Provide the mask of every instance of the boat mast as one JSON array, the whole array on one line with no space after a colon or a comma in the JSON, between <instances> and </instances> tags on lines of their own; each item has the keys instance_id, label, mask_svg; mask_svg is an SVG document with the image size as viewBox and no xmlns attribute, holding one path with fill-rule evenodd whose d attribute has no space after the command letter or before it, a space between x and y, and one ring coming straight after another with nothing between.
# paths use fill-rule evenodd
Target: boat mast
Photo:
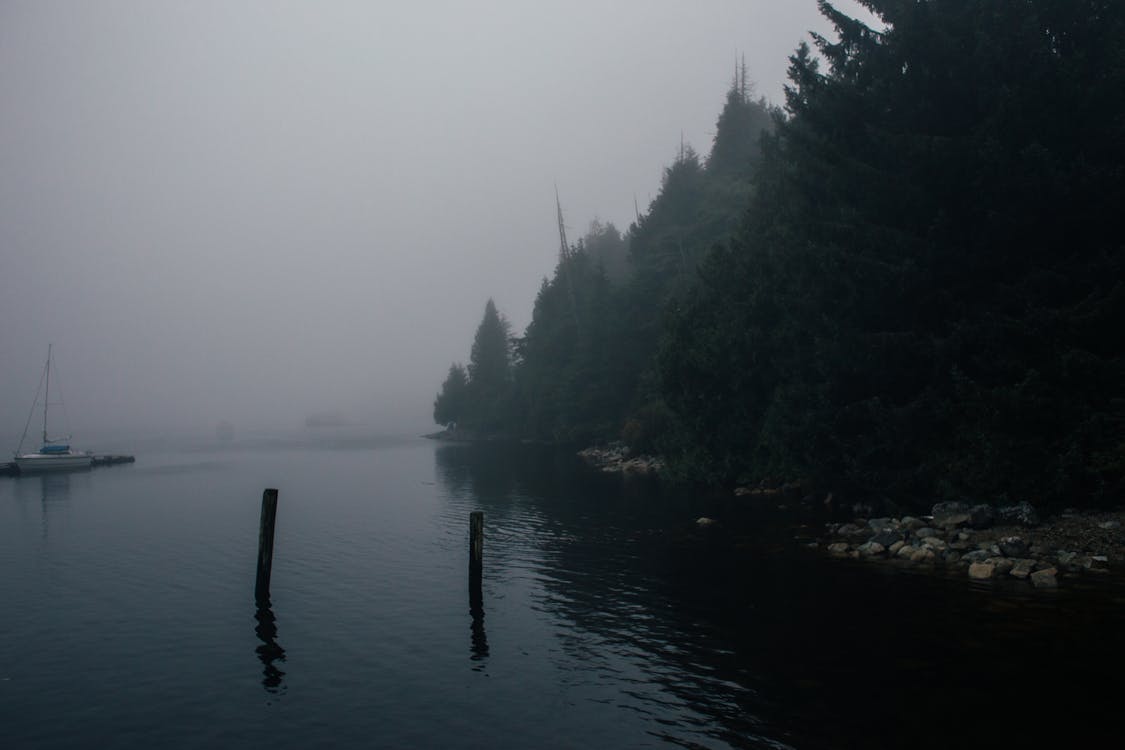
<instances>
[{"instance_id":1,"label":"boat mast","mask_svg":"<svg viewBox=\"0 0 1125 750\"><path fill-rule=\"evenodd\" d=\"M46 446L47 440L47 414L49 403L49 393L50 371L51 352L52 344L49 344L48 357L46 367L46 387L44 401L43 439L42 444Z\"/></svg>"}]
</instances>

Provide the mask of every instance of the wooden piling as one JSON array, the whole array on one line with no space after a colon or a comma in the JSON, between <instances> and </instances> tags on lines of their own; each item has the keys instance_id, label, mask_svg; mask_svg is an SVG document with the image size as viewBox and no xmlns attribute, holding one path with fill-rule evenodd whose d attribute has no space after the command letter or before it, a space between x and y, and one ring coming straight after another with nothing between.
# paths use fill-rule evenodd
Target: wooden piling
<instances>
[{"instance_id":1,"label":"wooden piling","mask_svg":"<svg viewBox=\"0 0 1125 750\"><path fill-rule=\"evenodd\" d=\"M255 598L259 605L268 606L270 595L270 583L274 542L274 535L278 493L278 489L268 488L263 492L261 513L255 594Z\"/></svg>"},{"instance_id":2,"label":"wooden piling","mask_svg":"<svg viewBox=\"0 0 1125 750\"><path fill-rule=\"evenodd\" d=\"M483 540L484 514L480 511L475 511L470 513L470 572L480 577L482 571L483 555Z\"/></svg>"}]
</instances>

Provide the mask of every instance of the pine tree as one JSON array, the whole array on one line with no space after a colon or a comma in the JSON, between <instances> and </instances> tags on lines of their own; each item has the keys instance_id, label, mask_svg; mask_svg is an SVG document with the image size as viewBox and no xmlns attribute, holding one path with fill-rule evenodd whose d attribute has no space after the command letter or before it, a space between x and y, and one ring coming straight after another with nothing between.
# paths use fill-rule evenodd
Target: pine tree
<instances>
[{"instance_id":1,"label":"pine tree","mask_svg":"<svg viewBox=\"0 0 1125 750\"><path fill-rule=\"evenodd\" d=\"M717 121L712 148L707 160L707 169L711 174L747 178L752 171L754 163L760 155L760 140L762 133L773 129L773 115L764 99L752 100L752 84L747 81L745 65L738 67L732 86L727 92L725 105Z\"/></svg>"},{"instance_id":2,"label":"pine tree","mask_svg":"<svg viewBox=\"0 0 1125 750\"><path fill-rule=\"evenodd\" d=\"M1113 219L1125 186L1125 73L1120 40L1125 37L1125 5L1102 0L938 2L867 1L863 4L883 17L886 28L870 28L821 1L821 10L836 27L836 39L814 38L826 71L805 46L791 58L788 119L767 145L747 222L737 239L703 264L701 288L676 307L660 359L663 393L687 436L682 450L714 476L760 478L774 472L821 478L868 492L899 493L932 501L935 496L1017 497L1050 502L1120 495L1125 471L1125 352L1116 333L1125 323L1125 249Z\"/></svg>"},{"instance_id":3,"label":"pine tree","mask_svg":"<svg viewBox=\"0 0 1125 750\"><path fill-rule=\"evenodd\" d=\"M496 391L502 389L509 381L511 355L510 344L510 325L498 312L493 300L489 299L486 304L483 317L477 329L472 346L468 371L470 385L479 392Z\"/></svg>"},{"instance_id":4,"label":"pine tree","mask_svg":"<svg viewBox=\"0 0 1125 750\"><path fill-rule=\"evenodd\" d=\"M506 319L498 312L493 300L489 299L474 338L471 350L464 407L461 411L459 426L483 436L507 436L510 432L512 397L511 363L513 346L510 335L510 327Z\"/></svg>"},{"instance_id":5,"label":"pine tree","mask_svg":"<svg viewBox=\"0 0 1125 750\"><path fill-rule=\"evenodd\" d=\"M465 409L468 387L468 378L463 366L455 362L451 367L439 393L435 399L433 413L435 423L448 427L455 426L461 419Z\"/></svg>"}]
</instances>

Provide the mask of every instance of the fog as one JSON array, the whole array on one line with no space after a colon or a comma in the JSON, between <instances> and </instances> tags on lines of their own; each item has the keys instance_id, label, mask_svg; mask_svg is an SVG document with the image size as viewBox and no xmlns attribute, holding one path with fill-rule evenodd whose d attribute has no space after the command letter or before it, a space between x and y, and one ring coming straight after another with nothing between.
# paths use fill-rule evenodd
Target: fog
<instances>
[{"instance_id":1,"label":"fog","mask_svg":"<svg viewBox=\"0 0 1125 750\"><path fill-rule=\"evenodd\" d=\"M572 241L597 217L627 229L637 202L644 211L683 140L706 155L737 57L743 54L758 93L780 103L788 56L810 29L827 31L813 0L445 2L6 2L0 4L0 432L15 449L51 342L75 446L96 449L83 435L212 433L221 419L240 431L300 427L309 414L334 412L389 432L428 430L432 401L451 361L465 361L486 300L492 296L518 333L527 325L537 287L557 259L556 184Z\"/></svg>"}]
</instances>

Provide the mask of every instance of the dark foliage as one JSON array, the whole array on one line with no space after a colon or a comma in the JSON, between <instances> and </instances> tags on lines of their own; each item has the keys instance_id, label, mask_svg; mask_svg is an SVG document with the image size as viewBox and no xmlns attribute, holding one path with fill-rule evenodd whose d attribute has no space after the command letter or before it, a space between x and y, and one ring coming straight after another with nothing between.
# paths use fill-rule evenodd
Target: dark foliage
<instances>
[{"instance_id":1,"label":"dark foliage","mask_svg":"<svg viewBox=\"0 0 1125 750\"><path fill-rule=\"evenodd\" d=\"M433 414L434 422L447 428L455 426L462 418L467 405L468 377L464 368L459 364L453 363L439 393L435 400Z\"/></svg>"},{"instance_id":2,"label":"dark foliage","mask_svg":"<svg viewBox=\"0 0 1125 750\"><path fill-rule=\"evenodd\" d=\"M1106 2L982 1L875 2L864 3L890 24L884 32L868 28L821 2L839 40L815 39L828 69L823 72L805 47L792 57L789 118L769 146L746 225L736 241L707 260L700 287L674 316L660 362L666 398L685 427L682 459L721 478L757 478L773 473L818 477L834 484L928 500L936 495L1023 499L1072 504L1118 495L1125 461L1123 337L1123 249L1114 209L1121 199L1125 116L1124 5Z\"/></svg>"},{"instance_id":3,"label":"dark foliage","mask_svg":"<svg viewBox=\"0 0 1125 750\"><path fill-rule=\"evenodd\" d=\"M624 437L634 448L662 453L679 474L723 483L806 477L842 493L888 495L924 506L947 497L1079 505L1122 500L1125 485L1125 250L1115 211L1125 197L1125 2L1106 0L863 0L884 23L873 29L820 2L837 33L794 52L784 113L751 99L744 76L736 75L705 162L686 146L665 173L660 193L625 237L599 224L569 252L539 291L532 324L516 343L514 366L493 390L478 390L464 418L516 436L587 441ZM470 364L467 391L473 395L478 375Z\"/></svg>"},{"instance_id":4,"label":"dark foliage","mask_svg":"<svg viewBox=\"0 0 1125 750\"><path fill-rule=\"evenodd\" d=\"M505 318L498 313L493 300L489 299L474 338L468 368L468 379L458 425L482 435L491 435L503 432L506 428L505 419L511 396L511 353L510 326Z\"/></svg>"}]
</instances>

